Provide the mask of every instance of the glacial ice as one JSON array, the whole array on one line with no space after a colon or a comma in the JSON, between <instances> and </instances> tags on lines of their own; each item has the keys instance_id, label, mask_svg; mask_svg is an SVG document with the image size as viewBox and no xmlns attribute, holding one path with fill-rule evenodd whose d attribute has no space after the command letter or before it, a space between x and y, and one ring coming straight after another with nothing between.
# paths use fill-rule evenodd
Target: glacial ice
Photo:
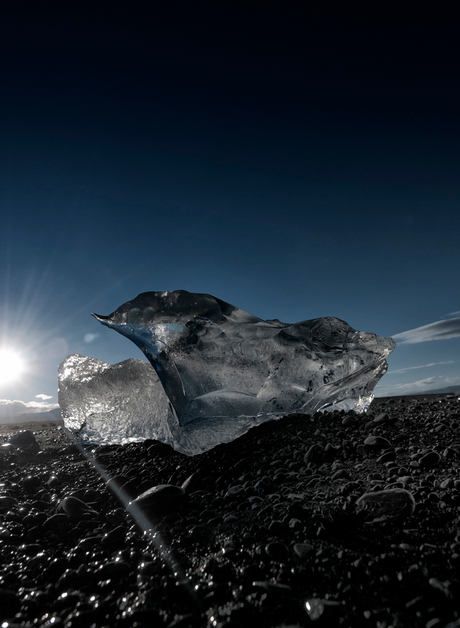
<instances>
[{"instance_id":1,"label":"glacial ice","mask_svg":"<svg viewBox=\"0 0 460 628\"><path fill-rule=\"evenodd\" d=\"M312 414L317 411L341 409L365 412L373 398L373 388L387 369L386 358L396 345L392 339L354 330L342 320L332 317L304 321L291 325L275 320L263 320L210 295L179 291L147 292L124 304L108 316L92 315L103 324L132 340L143 352L153 367L143 360L129 360L113 366L93 358L71 355L59 366L59 401L66 427L80 431L79 438L86 442L114 443L156 438L189 455L194 455L223 442L229 442L258 424L293 413Z\"/></svg>"}]
</instances>

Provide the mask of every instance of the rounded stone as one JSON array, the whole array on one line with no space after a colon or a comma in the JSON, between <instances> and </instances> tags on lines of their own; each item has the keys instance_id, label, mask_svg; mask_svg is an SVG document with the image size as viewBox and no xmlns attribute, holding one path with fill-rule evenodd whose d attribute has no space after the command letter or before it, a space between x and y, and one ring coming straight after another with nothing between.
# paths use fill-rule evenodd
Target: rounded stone
<instances>
[{"instance_id":1,"label":"rounded stone","mask_svg":"<svg viewBox=\"0 0 460 628\"><path fill-rule=\"evenodd\" d=\"M19 610L22 604L16 594L6 589L0 588L0 620L3 621L8 619L14 616Z\"/></svg>"},{"instance_id":2,"label":"rounded stone","mask_svg":"<svg viewBox=\"0 0 460 628\"><path fill-rule=\"evenodd\" d=\"M309 448L304 457L305 464L312 463L319 463L323 461L325 454L325 450L323 446L319 443L315 443Z\"/></svg>"},{"instance_id":3,"label":"rounded stone","mask_svg":"<svg viewBox=\"0 0 460 628\"><path fill-rule=\"evenodd\" d=\"M389 440L383 437L379 436L371 435L366 438L364 442L364 446L370 449L379 449L388 448L392 446Z\"/></svg>"},{"instance_id":4,"label":"rounded stone","mask_svg":"<svg viewBox=\"0 0 460 628\"><path fill-rule=\"evenodd\" d=\"M312 545L308 543L296 543L293 547L295 554L300 558L304 558L312 553L314 549Z\"/></svg>"},{"instance_id":5,"label":"rounded stone","mask_svg":"<svg viewBox=\"0 0 460 628\"><path fill-rule=\"evenodd\" d=\"M101 542L102 547L106 547L110 548L115 547L118 545L122 545L122 543L125 539L126 535L126 528L123 526L118 526L107 533L102 537Z\"/></svg>"},{"instance_id":6,"label":"rounded stone","mask_svg":"<svg viewBox=\"0 0 460 628\"><path fill-rule=\"evenodd\" d=\"M97 514L97 512L92 508L84 502L76 497L72 496L67 496L59 503L58 510L63 512L68 515L75 518L81 518L87 514Z\"/></svg>"},{"instance_id":7,"label":"rounded stone","mask_svg":"<svg viewBox=\"0 0 460 628\"><path fill-rule=\"evenodd\" d=\"M381 463L385 463L395 461L396 459L396 452L393 450L389 450L381 455L377 460L377 462Z\"/></svg>"},{"instance_id":8,"label":"rounded stone","mask_svg":"<svg viewBox=\"0 0 460 628\"><path fill-rule=\"evenodd\" d=\"M21 430L13 435L9 438L8 443L19 449L39 449L39 446L32 431L28 430Z\"/></svg>"},{"instance_id":9,"label":"rounded stone","mask_svg":"<svg viewBox=\"0 0 460 628\"><path fill-rule=\"evenodd\" d=\"M144 492L128 504L127 509L130 514L134 514L137 509L156 515L168 514L177 510L183 505L186 496L184 489L176 485L162 484L150 488Z\"/></svg>"},{"instance_id":10,"label":"rounded stone","mask_svg":"<svg viewBox=\"0 0 460 628\"><path fill-rule=\"evenodd\" d=\"M12 507L16 506L19 502L14 497L3 495L4 496L0 496L0 512L4 512L8 511Z\"/></svg>"},{"instance_id":11,"label":"rounded stone","mask_svg":"<svg viewBox=\"0 0 460 628\"><path fill-rule=\"evenodd\" d=\"M278 541L274 541L267 544L265 548L266 554L272 559L276 561L283 562L287 561L289 554L287 547L282 543Z\"/></svg>"},{"instance_id":12,"label":"rounded stone","mask_svg":"<svg viewBox=\"0 0 460 628\"><path fill-rule=\"evenodd\" d=\"M437 452L433 451L429 451L422 456L418 462L420 467L425 468L429 468L435 466L440 462L441 458Z\"/></svg>"}]
</instances>

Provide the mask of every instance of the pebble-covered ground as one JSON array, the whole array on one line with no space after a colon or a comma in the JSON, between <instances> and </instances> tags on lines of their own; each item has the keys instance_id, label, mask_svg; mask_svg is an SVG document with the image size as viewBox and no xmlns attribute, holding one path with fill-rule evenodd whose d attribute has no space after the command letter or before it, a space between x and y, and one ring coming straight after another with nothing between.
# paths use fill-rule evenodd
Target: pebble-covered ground
<instances>
[{"instance_id":1,"label":"pebble-covered ground","mask_svg":"<svg viewBox=\"0 0 460 628\"><path fill-rule=\"evenodd\" d=\"M11 428L0 433L0 595L0 621L3 626L87 628L263 626L267 628L311 626L460 628L460 405L458 395L433 396L376 400L366 415L335 413L311 417L293 416L257 427L236 441L190 459L155 441L119 446L86 448L87 459L57 426L28 426L35 434L12 435ZM136 500L146 515L144 533L116 496L121 485L131 501L156 485L165 485ZM107 477L102 479L90 457Z\"/></svg>"}]
</instances>

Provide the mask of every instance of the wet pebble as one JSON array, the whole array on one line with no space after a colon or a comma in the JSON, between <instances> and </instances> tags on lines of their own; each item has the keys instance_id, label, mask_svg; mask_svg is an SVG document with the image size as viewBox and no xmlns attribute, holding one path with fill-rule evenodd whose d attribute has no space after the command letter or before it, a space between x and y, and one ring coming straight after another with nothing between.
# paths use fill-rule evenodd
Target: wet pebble
<instances>
[{"instance_id":1,"label":"wet pebble","mask_svg":"<svg viewBox=\"0 0 460 628\"><path fill-rule=\"evenodd\" d=\"M323 461L325 454L325 450L323 446L319 443L315 443L308 449L304 457L304 464L313 463L319 463Z\"/></svg>"},{"instance_id":2,"label":"wet pebble","mask_svg":"<svg viewBox=\"0 0 460 628\"><path fill-rule=\"evenodd\" d=\"M39 476L35 475L31 475L27 477L22 481L22 485L25 491L31 493L35 492L37 488L41 483L41 479Z\"/></svg>"},{"instance_id":3,"label":"wet pebble","mask_svg":"<svg viewBox=\"0 0 460 628\"><path fill-rule=\"evenodd\" d=\"M122 561L112 561L103 565L96 571L95 576L98 581L103 580L107 580L115 578L120 578L124 577L130 573L131 569L130 565L126 562Z\"/></svg>"},{"instance_id":4,"label":"wet pebble","mask_svg":"<svg viewBox=\"0 0 460 628\"><path fill-rule=\"evenodd\" d=\"M28 430L21 430L13 435L9 438L8 443L21 450L31 452L37 452L40 448L38 444L32 431Z\"/></svg>"},{"instance_id":5,"label":"wet pebble","mask_svg":"<svg viewBox=\"0 0 460 628\"><path fill-rule=\"evenodd\" d=\"M16 447L10 443L2 443L0 447L0 455L5 456L9 456L15 453L16 451Z\"/></svg>"},{"instance_id":6,"label":"wet pebble","mask_svg":"<svg viewBox=\"0 0 460 628\"><path fill-rule=\"evenodd\" d=\"M290 593L291 589L288 585L279 584L269 581L255 581L252 583L253 589L260 590L270 595L275 596L284 596Z\"/></svg>"},{"instance_id":7,"label":"wet pebble","mask_svg":"<svg viewBox=\"0 0 460 628\"><path fill-rule=\"evenodd\" d=\"M67 527L71 521L71 517L65 513L58 513L53 515L52 515L45 520L42 525L43 525L44 529L57 531Z\"/></svg>"},{"instance_id":8,"label":"wet pebble","mask_svg":"<svg viewBox=\"0 0 460 628\"><path fill-rule=\"evenodd\" d=\"M59 477L55 475L51 475L46 482L46 484L50 489L54 489L58 487L61 483Z\"/></svg>"},{"instance_id":9,"label":"wet pebble","mask_svg":"<svg viewBox=\"0 0 460 628\"><path fill-rule=\"evenodd\" d=\"M126 530L125 526L119 526L104 534L101 540L101 546L104 547L112 548L122 544L126 537Z\"/></svg>"},{"instance_id":10,"label":"wet pebble","mask_svg":"<svg viewBox=\"0 0 460 628\"><path fill-rule=\"evenodd\" d=\"M296 555L300 558L304 558L312 553L314 549L312 545L308 543L298 543L294 544L293 549Z\"/></svg>"},{"instance_id":11,"label":"wet pebble","mask_svg":"<svg viewBox=\"0 0 460 628\"><path fill-rule=\"evenodd\" d=\"M441 461L441 456L435 451L431 450L424 454L418 461L420 467L425 468L429 468L437 465Z\"/></svg>"},{"instance_id":12,"label":"wet pebble","mask_svg":"<svg viewBox=\"0 0 460 628\"><path fill-rule=\"evenodd\" d=\"M443 454L443 458L448 459L452 459L457 457L459 453L458 450L452 447L448 447L444 449Z\"/></svg>"},{"instance_id":13,"label":"wet pebble","mask_svg":"<svg viewBox=\"0 0 460 628\"><path fill-rule=\"evenodd\" d=\"M274 541L269 543L265 547L265 551L268 556L272 559L276 561L282 562L286 562L289 557L289 553L288 549L284 543L278 541Z\"/></svg>"},{"instance_id":14,"label":"wet pebble","mask_svg":"<svg viewBox=\"0 0 460 628\"><path fill-rule=\"evenodd\" d=\"M20 600L16 594L6 589L0 588L0 620L3 621L11 618L20 610L21 604Z\"/></svg>"},{"instance_id":15,"label":"wet pebble","mask_svg":"<svg viewBox=\"0 0 460 628\"><path fill-rule=\"evenodd\" d=\"M18 550L20 553L26 556L32 556L37 554L43 552L43 546L39 544L31 543L33 544L24 544L19 547Z\"/></svg>"},{"instance_id":16,"label":"wet pebble","mask_svg":"<svg viewBox=\"0 0 460 628\"><path fill-rule=\"evenodd\" d=\"M106 521L110 524L116 525L121 523L125 521L126 519L126 511L122 508L115 508L117 509L110 510L106 515Z\"/></svg>"},{"instance_id":17,"label":"wet pebble","mask_svg":"<svg viewBox=\"0 0 460 628\"><path fill-rule=\"evenodd\" d=\"M340 489L341 494L346 495L347 495L356 491L362 490L361 484L359 482L355 481L350 481L343 485Z\"/></svg>"},{"instance_id":18,"label":"wet pebble","mask_svg":"<svg viewBox=\"0 0 460 628\"><path fill-rule=\"evenodd\" d=\"M139 483L137 480L122 475L118 475L110 479L107 483L107 487L116 495L122 499L127 499L131 500L135 498L139 493Z\"/></svg>"},{"instance_id":19,"label":"wet pebble","mask_svg":"<svg viewBox=\"0 0 460 628\"><path fill-rule=\"evenodd\" d=\"M356 503L359 509L365 508L370 510L374 515L391 517L406 516L412 514L415 508L415 501L413 495L408 491L402 488L393 488L384 490L365 493L359 498Z\"/></svg>"},{"instance_id":20,"label":"wet pebble","mask_svg":"<svg viewBox=\"0 0 460 628\"><path fill-rule=\"evenodd\" d=\"M323 620L327 621L331 621L334 617L338 617L342 611L343 607L343 603L341 602L325 599L315 598L309 598L305 603L305 609L311 621Z\"/></svg>"},{"instance_id":21,"label":"wet pebble","mask_svg":"<svg viewBox=\"0 0 460 628\"><path fill-rule=\"evenodd\" d=\"M147 513L158 516L179 510L183 506L186 497L184 489L176 485L162 484L150 488L128 504L127 509L132 515L138 508Z\"/></svg>"},{"instance_id":22,"label":"wet pebble","mask_svg":"<svg viewBox=\"0 0 460 628\"><path fill-rule=\"evenodd\" d=\"M367 437L364 441L364 446L369 449L379 449L388 448L392 446L389 440L380 436L372 435Z\"/></svg>"},{"instance_id":23,"label":"wet pebble","mask_svg":"<svg viewBox=\"0 0 460 628\"><path fill-rule=\"evenodd\" d=\"M96 515L97 513L93 508L80 499L74 496L69 496L60 501L58 507L58 511L63 512L71 517L76 518L81 518L88 514L92 514Z\"/></svg>"},{"instance_id":24,"label":"wet pebble","mask_svg":"<svg viewBox=\"0 0 460 628\"><path fill-rule=\"evenodd\" d=\"M5 512L11 509L12 507L17 506L18 502L16 498L6 495L2 495L4 496L0 496L0 512Z\"/></svg>"},{"instance_id":25,"label":"wet pebble","mask_svg":"<svg viewBox=\"0 0 460 628\"><path fill-rule=\"evenodd\" d=\"M396 459L396 452L393 450L389 450L382 454L377 460L377 462L381 463L385 463L393 461L397 460Z\"/></svg>"}]
</instances>

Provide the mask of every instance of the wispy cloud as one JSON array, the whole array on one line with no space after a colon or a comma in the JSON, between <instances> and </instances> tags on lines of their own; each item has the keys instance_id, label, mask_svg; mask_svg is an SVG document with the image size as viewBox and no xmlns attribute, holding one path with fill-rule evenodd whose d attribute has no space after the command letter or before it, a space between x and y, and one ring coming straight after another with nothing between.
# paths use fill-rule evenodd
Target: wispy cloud
<instances>
[{"instance_id":1,"label":"wispy cloud","mask_svg":"<svg viewBox=\"0 0 460 628\"><path fill-rule=\"evenodd\" d=\"M456 317L450 319L437 321L427 325L393 335L393 339L398 343L403 344L412 344L425 342L434 340L449 339L457 337L460 337L460 317Z\"/></svg>"},{"instance_id":2,"label":"wispy cloud","mask_svg":"<svg viewBox=\"0 0 460 628\"><path fill-rule=\"evenodd\" d=\"M452 364L455 362L453 361L444 361L440 362L430 363L422 365L403 368L395 370L392 370L387 373L387 377L388 375L399 374L404 373L411 370L425 368L432 367L440 365Z\"/></svg>"},{"instance_id":3,"label":"wispy cloud","mask_svg":"<svg viewBox=\"0 0 460 628\"><path fill-rule=\"evenodd\" d=\"M448 318L458 316L460 315L460 311L454 311L456 312L452 312L444 316L446 317L443 318Z\"/></svg>"},{"instance_id":4,"label":"wispy cloud","mask_svg":"<svg viewBox=\"0 0 460 628\"><path fill-rule=\"evenodd\" d=\"M86 335L85 333L84 339L85 343L90 343L94 341L99 335L99 333L87 333Z\"/></svg>"},{"instance_id":5,"label":"wispy cloud","mask_svg":"<svg viewBox=\"0 0 460 628\"><path fill-rule=\"evenodd\" d=\"M383 385L378 384L375 389L376 396L399 395L424 393L428 393L432 390L446 388L451 386L460 389L460 377L433 376L408 383L388 385L383 384Z\"/></svg>"},{"instance_id":6,"label":"wispy cloud","mask_svg":"<svg viewBox=\"0 0 460 628\"><path fill-rule=\"evenodd\" d=\"M435 384L440 384L439 380L445 379L441 376L434 376L426 378L414 382L403 384L398 384L392 387L397 390L420 389L425 389L431 387Z\"/></svg>"},{"instance_id":7,"label":"wispy cloud","mask_svg":"<svg viewBox=\"0 0 460 628\"><path fill-rule=\"evenodd\" d=\"M34 396L42 400L42 401L46 401L47 400L52 399L52 396L51 396L44 394L38 394Z\"/></svg>"},{"instance_id":8,"label":"wispy cloud","mask_svg":"<svg viewBox=\"0 0 460 628\"><path fill-rule=\"evenodd\" d=\"M388 386L376 386L375 392L379 394L386 394L388 393L396 395L400 394L404 394L408 392L420 392L432 388L441 388L444 383L442 380L445 379L441 376L435 376L403 384L396 384Z\"/></svg>"}]
</instances>

